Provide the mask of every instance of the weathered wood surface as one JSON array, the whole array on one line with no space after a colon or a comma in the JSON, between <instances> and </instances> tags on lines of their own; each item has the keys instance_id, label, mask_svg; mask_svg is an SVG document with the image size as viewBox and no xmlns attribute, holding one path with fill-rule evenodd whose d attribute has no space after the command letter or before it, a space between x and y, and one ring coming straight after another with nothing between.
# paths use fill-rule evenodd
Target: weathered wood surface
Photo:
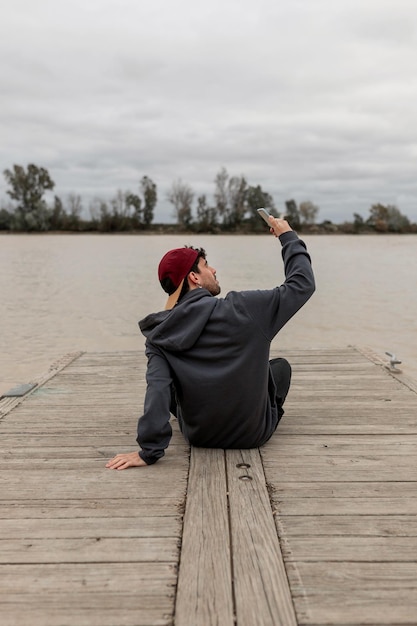
<instances>
[{"instance_id":1,"label":"weathered wood surface","mask_svg":"<svg viewBox=\"0 0 417 626\"><path fill-rule=\"evenodd\" d=\"M228 513L227 484L224 450L192 449L190 473L184 522L184 528L179 575L175 622L177 626L211 625L233 626L234 608L232 584L230 536Z\"/></svg>"},{"instance_id":2,"label":"weathered wood surface","mask_svg":"<svg viewBox=\"0 0 417 626\"><path fill-rule=\"evenodd\" d=\"M231 540L233 548L232 552L237 625L242 626L291 626L297 624L293 605L271 509L270 501L265 481L264 471L258 450L227 450L226 455L226 465L228 473L228 482Z\"/></svg>"},{"instance_id":3,"label":"weathered wood surface","mask_svg":"<svg viewBox=\"0 0 417 626\"><path fill-rule=\"evenodd\" d=\"M145 471L135 470L119 472L105 469L106 460L118 452L134 450L137 417L142 407L145 384L145 363L142 353L85 354L76 359L60 359L60 367L50 369L58 375L42 377L43 385L19 402L1 401L0 442L0 619L2 626L85 626L143 626L172 624L183 515L188 475L189 451L175 425L173 443L165 459Z\"/></svg>"},{"instance_id":4,"label":"weathered wood surface","mask_svg":"<svg viewBox=\"0 0 417 626\"><path fill-rule=\"evenodd\" d=\"M417 438L417 395L412 384L401 384L401 375L393 375L354 349L341 351L296 352L287 355L293 366L293 380L284 418L275 436L261 451L275 515L276 524L299 624L308 625L417 624Z\"/></svg>"},{"instance_id":5,"label":"weathered wood surface","mask_svg":"<svg viewBox=\"0 0 417 626\"><path fill-rule=\"evenodd\" d=\"M175 626L234 626L296 626L297 622L273 518L262 465L259 450L216 450L192 449L190 476L184 525L175 622Z\"/></svg>"},{"instance_id":6,"label":"weathered wood surface","mask_svg":"<svg viewBox=\"0 0 417 626\"><path fill-rule=\"evenodd\" d=\"M145 390L145 360L141 353L80 354L67 356L38 381L38 387L24 398L0 400L0 621L3 626L99 626L185 626L406 625L417 624L417 386L386 370L353 348L341 350L301 350L286 354L293 367L293 380L285 415L274 437L260 450L231 451L196 449L189 450L173 421L174 437L165 459L145 470L107 471L105 461L116 452L135 449L135 429Z\"/></svg>"},{"instance_id":7,"label":"weathered wood surface","mask_svg":"<svg viewBox=\"0 0 417 626\"><path fill-rule=\"evenodd\" d=\"M30 381L34 386L32 390L29 393L22 396L14 397L9 397L5 396L0 399L0 418L8 413L12 409L19 405L27 397L34 391L38 389L66 367L73 361L81 356L83 353L79 351L65 355L60 359L51 365L49 369L34 380Z\"/></svg>"}]
</instances>

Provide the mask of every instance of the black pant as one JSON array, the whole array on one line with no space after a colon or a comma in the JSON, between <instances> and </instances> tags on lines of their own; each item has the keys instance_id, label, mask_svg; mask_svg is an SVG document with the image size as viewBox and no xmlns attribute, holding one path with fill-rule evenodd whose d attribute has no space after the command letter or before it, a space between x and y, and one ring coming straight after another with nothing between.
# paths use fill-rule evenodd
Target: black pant
<instances>
[{"instance_id":1,"label":"black pant","mask_svg":"<svg viewBox=\"0 0 417 626\"><path fill-rule=\"evenodd\" d=\"M269 362L276 389L276 399L278 410L278 419L277 426L284 412L282 408L289 390L291 381L291 367L288 361L282 358L275 358Z\"/></svg>"}]
</instances>

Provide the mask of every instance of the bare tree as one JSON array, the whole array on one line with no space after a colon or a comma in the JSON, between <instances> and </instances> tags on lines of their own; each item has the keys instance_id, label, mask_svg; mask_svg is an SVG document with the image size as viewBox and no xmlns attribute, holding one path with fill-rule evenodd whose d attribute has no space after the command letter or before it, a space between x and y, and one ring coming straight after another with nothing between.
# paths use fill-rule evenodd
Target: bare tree
<instances>
[{"instance_id":1,"label":"bare tree","mask_svg":"<svg viewBox=\"0 0 417 626\"><path fill-rule=\"evenodd\" d=\"M232 223L236 225L240 225L244 218L247 208L246 202L248 189L246 179L242 176L234 176L229 179L228 186L228 199L230 210L230 218Z\"/></svg>"},{"instance_id":2,"label":"bare tree","mask_svg":"<svg viewBox=\"0 0 417 626\"><path fill-rule=\"evenodd\" d=\"M197 200L197 220L198 224L201 229L211 231L215 229L217 225L217 212L215 208L208 206L207 201L206 195L204 194L199 196Z\"/></svg>"},{"instance_id":3,"label":"bare tree","mask_svg":"<svg viewBox=\"0 0 417 626\"><path fill-rule=\"evenodd\" d=\"M296 230L300 228L301 223L300 214L296 201L294 199L290 199L285 202L286 207L285 216L291 227Z\"/></svg>"},{"instance_id":4,"label":"bare tree","mask_svg":"<svg viewBox=\"0 0 417 626\"><path fill-rule=\"evenodd\" d=\"M305 201L299 204L299 211L303 224L308 225L312 225L314 224L319 211L319 207L310 201Z\"/></svg>"},{"instance_id":5,"label":"bare tree","mask_svg":"<svg viewBox=\"0 0 417 626\"><path fill-rule=\"evenodd\" d=\"M214 194L216 211L218 216L222 217L224 224L237 225L241 223L244 217L247 207L246 201L248 188L246 180L243 176L236 176L230 177L226 169L223 166L215 177L215 190Z\"/></svg>"},{"instance_id":6,"label":"bare tree","mask_svg":"<svg viewBox=\"0 0 417 626\"><path fill-rule=\"evenodd\" d=\"M173 182L170 190L167 195L168 200L174 205L175 211L175 216L177 219L177 223L186 227L190 225L192 218L192 205L194 197L194 192L188 184L181 181L181 179L178 179Z\"/></svg>"},{"instance_id":7,"label":"bare tree","mask_svg":"<svg viewBox=\"0 0 417 626\"><path fill-rule=\"evenodd\" d=\"M143 217L143 221L145 225L149 225L153 221L154 213L154 209L156 205L157 201L157 187L155 183L147 176L143 176L141 180L141 186L143 194L144 202Z\"/></svg>"},{"instance_id":8,"label":"bare tree","mask_svg":"<svg viewBox=\"0 0 417 626\"><path fill-rule=\"evenodd\" d=\"M222 167L216 176L214 181L215 183L215 190L214 194L216 211L219 216L223 218L223 221L227 220L228 208L228 184L229 176L227 171L225 167Z\"/></svg>"}]
</instances>

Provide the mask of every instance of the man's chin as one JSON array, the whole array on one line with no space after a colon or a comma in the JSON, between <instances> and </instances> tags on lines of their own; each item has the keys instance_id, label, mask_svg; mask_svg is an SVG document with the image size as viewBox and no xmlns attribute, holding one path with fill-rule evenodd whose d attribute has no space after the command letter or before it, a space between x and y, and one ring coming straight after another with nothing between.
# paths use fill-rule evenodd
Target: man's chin
<instances>
[{"instance_id":1,"label":"man's chin","mask_svg":"<svg viewBox=\"0 0 417 626\"><path fill-rule=\"evenodd\" d=\"M220 294L221 290L220 286L218 285L213 286L207 287L207 289L210 293L211 295L216 296Z\"/></svg>"}]
</instances>

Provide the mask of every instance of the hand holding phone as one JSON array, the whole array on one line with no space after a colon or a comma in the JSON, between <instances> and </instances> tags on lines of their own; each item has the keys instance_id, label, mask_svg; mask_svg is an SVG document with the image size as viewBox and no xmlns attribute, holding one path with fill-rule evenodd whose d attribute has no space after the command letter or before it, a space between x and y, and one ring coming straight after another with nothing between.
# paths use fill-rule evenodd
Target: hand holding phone
<instances>
[{"instance_id":1,"label":"hand holding phone","mask_svg":"<svg viewBox=\"0 0 417 626\"><path fill-rule=\"evenodd\" d=\"M265 208L260 208L256 210L270 228L271 233L278 237L285 232L291 231L292 229L288 222L283 218L274 218L274 221L271 223L268 218L275 216L271 216Z\"/></svg>"},{"instance_id":2,"label":"hand holding phone","mask_svg":"<svg viewBox=\"0 0 417 626\"><path fill-rule=\"evenodd\" d=\"M265 208L261 208L257 209L258 214L263 218L266 223L270 226L269 219L270 215L268 212Z\"/></svg>"}]
</instances>

